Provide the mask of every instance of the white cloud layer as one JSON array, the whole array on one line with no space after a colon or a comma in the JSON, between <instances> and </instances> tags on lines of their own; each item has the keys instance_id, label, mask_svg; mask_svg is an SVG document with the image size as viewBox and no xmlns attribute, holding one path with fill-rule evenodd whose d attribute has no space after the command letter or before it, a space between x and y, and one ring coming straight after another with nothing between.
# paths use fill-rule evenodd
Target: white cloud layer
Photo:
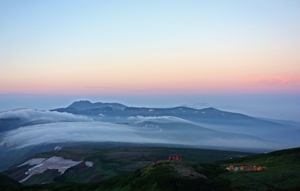
<instances>
[{"instance_id":1,"label":"white cloud layer","mask_svg":"<svg viewBox=\"0 0 300 191\"><path fill-rule=\"evenodd\" d=\"M160 123L191 123L193 123L189 121L184 119L172 116L140 116L131 116L127 118L129 121L133 121L133 122L138 124L139 123L147 122L148 121Z\"/></svg>"},{"instance_id":2,"label":"white cloud layer","mask_svg":"<svg viewBox=\"0 0 300 191\"><path fill-rule=\"evenodd\" d=\"M43 111L26 108L21 108L23 109L19 109L4 111L0 112L0 119L13 118L18 118L24 120L32 120L41 119L53 121L90 121L92 120L84 116L75 115L67 113L62 113L54 111L49 111L47 110Z\"/></svg>"},{"instance_id":3,"label":"white cloud layer","mask_svg":"<svg viewBox=\"0 0 300 191\"><path fill-rule=\"evenodd\" d=\"M193 125L186 124L186 126L176 127L176 126L160 123L154 125L142 124L145 126L133 126L99 122L62 122L60 123L55 123L45 124L23 127L4 133L0 140L0 146L15 148L20 148L31 145L36 145L48 143L75 142L105 142L109 141L116 142L141 143L152 143L175 144L180 144L188 146L211 146L222 147L243 148L272 149L285 148L289 146L285 144L267 141L246 135L229 133L211 130Z\"/></svg>"}]
</instances>

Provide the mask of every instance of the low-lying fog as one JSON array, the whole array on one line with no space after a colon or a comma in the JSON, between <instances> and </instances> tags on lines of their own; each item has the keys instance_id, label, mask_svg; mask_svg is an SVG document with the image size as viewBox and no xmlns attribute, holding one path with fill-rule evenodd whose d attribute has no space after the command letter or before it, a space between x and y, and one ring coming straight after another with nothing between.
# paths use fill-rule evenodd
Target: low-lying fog
<instances>
[{"instance_id":1,"label":"low-lying fog","mask_svg":"<svg viewBox=\"0 0 300 191\"><path fill-rule=\"evenodd\" d=\"M111 122L95 121L91 118L64 113L26 109L17 110L0 113L0 118L20 118L29 120L44 119L50 119L52 123L33 125L19 128L0 133L0 147L5 148L21 148L26 146L50 143L75 142L117 142L166 144L173 144L197 147L203 147L207 146L229 148L262 149L270 149L272 150L299 146L300 142L298 138L300 134L300 129L293 127L279 127L273 130L265 127L233 126L225 126L206 124L202 124L179 118L170 116L150 117L134 116L116 120L119 123Z\"/></svg>"},{"instance_id":2,"label":"low-lying fog","mask_svg":"<svg viewBox=\"0 0 300 191\"><path fill-rule=\"evenodd\" d=\"M0 119L12 119L17 118L23 120L31 120L42 119L56 122L59 121L89 121L93 120L84 116L76 115L75 115L67 113L62 113L45 110L43 111L27 108L22 108L18 109L3 111L0 112Z\"/></svg>"}]
</instances>

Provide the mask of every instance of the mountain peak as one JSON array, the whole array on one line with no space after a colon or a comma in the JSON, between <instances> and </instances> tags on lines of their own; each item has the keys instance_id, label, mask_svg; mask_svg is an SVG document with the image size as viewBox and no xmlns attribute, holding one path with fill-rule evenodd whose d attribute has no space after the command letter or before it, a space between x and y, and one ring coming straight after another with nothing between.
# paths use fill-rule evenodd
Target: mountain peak
<instances>
[{"instance_id":1,"label":"mountain peak","mask_svg":"<svg viewBox=\"0 0 300 191\"><path fill-rule=\"evenodd\" d=\"M201 109L201 110L212 111L219 111L217 112L221 111L217 109L212 107L208 107L208 108Z\"/></svg>"},{"instance_id":2,"label":"mountain peak","mask_svg":"<svg viewBox=\"0 0 300 191\"><path fill-rule=\"evenodd\" d=\"M107 107L122 109L126 108L127 106L124 105L119 103L104 103L100 102L92 103L90 101L86 100L79 100L81 101L76 101L74 102L66 108L75 108L77 110L82 110L91 109Z\"/></svg>"},{"instance_id":3,"label":"mountain peak","mask_svg":"<svg viewBox=\"0 0 300 191\"><path fill-rule=\"evenodd\" d=\"M205 103L196 103L192 104L182 104L181 106L195 109L201 109L209 107L209 104Z\"/></svg>"},{"instance_id":4,"label":"mountain peak","mask_svg":"<svg viewBox=\"0 0 300 191\"><path fill-rule=\"evenodd\" d=\"M72 104L67 107L68 108L69 108L84 109L90 107L92 105L93 105L90 101L86 100L79 100L81 101L76 101L72 103Z\"/></svg>"}]
</instances>

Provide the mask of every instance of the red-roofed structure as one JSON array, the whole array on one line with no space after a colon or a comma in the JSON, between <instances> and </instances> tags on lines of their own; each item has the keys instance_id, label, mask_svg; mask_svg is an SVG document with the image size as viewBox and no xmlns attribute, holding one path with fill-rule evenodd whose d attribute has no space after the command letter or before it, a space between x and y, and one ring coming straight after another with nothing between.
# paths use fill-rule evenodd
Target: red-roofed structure
<instances>
[{"instance_id":1,"label":"red-roofed structure","mask_svg":"<svg viewBox=\"0 0 300 191\"><path fill-rule=\"evenodd\" d=\"M168 158L169 161L182 161L183 158L182 155L176 154L170 154Z\"/></svg>"}]
</instances>

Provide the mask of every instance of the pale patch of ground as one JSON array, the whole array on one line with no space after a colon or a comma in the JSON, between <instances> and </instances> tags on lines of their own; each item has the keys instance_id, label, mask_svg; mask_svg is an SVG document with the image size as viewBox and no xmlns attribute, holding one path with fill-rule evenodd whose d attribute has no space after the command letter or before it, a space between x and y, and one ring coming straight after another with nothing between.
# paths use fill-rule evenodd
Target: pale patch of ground
<instances>
[{"instance_id":1,"label":"pale patch of ground","mask_svg":"<svg viewBox=\"0 0 300 191\"><path fill-rule=\"evenodd\" d=\"M32 176L37 174L41 174L47 170L50 169L56 169L62 174L69 168L78 164L83 161L74 161L69 159L65 159L61 157L52 156L54 157L52 157L47 159L43 158L40 158L32 159L26 162L19 166L21 166L27 164L32 165L36 165L28 170L28 171L24 174L29 175L24 179L19 182L23 182L25 181Z\"/></svg>"},{"instance_id":2,"label":"pale patch of ground","mask_svg":"<svg viewBox=\"0 0 300 191\"><path fill-rule=\"evenodd\" d=\"M85 164L85 166L89 167L93 167L94 163L90 161L86 161Z\"/></svg>"},{"instance_id":3,"label":"pale patch of ground","mask_svg":"<svg viewBox=\"0 0 300 191\"><path fill-rule=\"evenodd\" d=\"M34 158L32 159L31 159L20 165L17 167L23 166L27 164L31 166L40 164L45 160L47 159L45 158Z\"/></svg>"},{"instance_id":4,"label":"pale patch of ground","mask_svg":"<svg viewBox=\"0 0 300 191\"><path fill-rule=\"evenodd\" d=\"M180 175L191 178L203 178L207 179L207 177L206 176L195 171L193 168L181 165L180 163L179 163L171 165L174 167L174 168Z\"/></svg>"},{"instance_id":5,"label":"pale patch of ground","mask_svg":"<svg viewBox=\"0 0 300 191\"><path fill-rule=\"evenodd\" d=\"M53 149L56 150L61 150L63 148L59 146L57 146Z\"/></svg>"}]
</instances>

